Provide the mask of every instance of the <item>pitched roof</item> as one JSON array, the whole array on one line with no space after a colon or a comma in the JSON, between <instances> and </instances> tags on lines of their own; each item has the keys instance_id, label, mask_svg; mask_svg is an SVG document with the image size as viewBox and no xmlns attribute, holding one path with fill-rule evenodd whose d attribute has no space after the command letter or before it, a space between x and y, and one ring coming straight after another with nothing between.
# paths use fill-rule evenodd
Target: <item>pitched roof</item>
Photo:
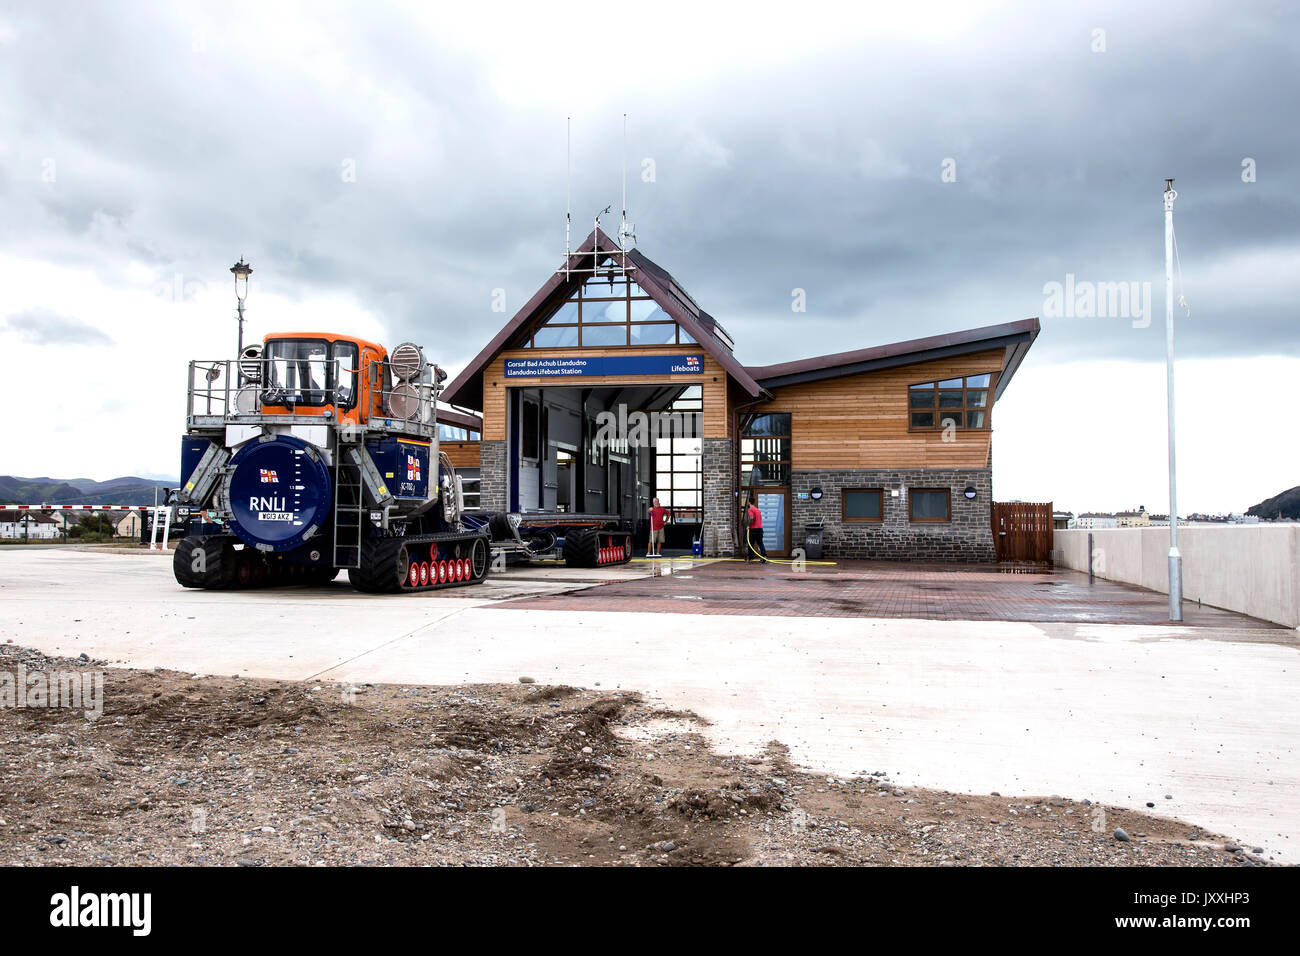
<instances>
[{"instance_id":1,"label":"pitched roof","mask_svg":"<svg viewBox=\"0 0 1300 956\"><path fill-rule=\"evenodd\" d=\"M999 398L1040 330L1039 319L1032 318L952 333L932 336L858 350L831 354L771 365L747 367L748 371L765 389L917 363L935 359L973 353L1001 347L1007 351L995 389L995 397Z\"/></svg>"},{"instance_id":2,"label":"pitched roof","mask_svg":"<svg viewBox=\"0 0 1300 956\"><path fill-rule=\"evenodd\" d=\"M436 408L436 419L439 424L445 424L463 427L477 431L482 431L482 420L480 415L440 408Z\"/></svg>"},{"instance_id":3,"label":"pitched roof","mask_svg":"<svg viewBox=\"0 0 1300 956\"><path fill-rule=\"evenodd\" d=\"M584 268L584 261L602 253L617 260L621 257L634 268L633 277L637 284L708 352L750 396L757 398L765 391L735 358L731 351L729 338L712 317L705 313L665 270L636 250L625 252L600 229L596 228L570 257L566 266L556 272L494 337L487 345L445 389L441 397L446 403L472 408L482 405L482 373L521 328L533 321L561 294L567 294L583 280L583 273L564 275L564 268L574 270Z\"/></svg>"}]
</instances>

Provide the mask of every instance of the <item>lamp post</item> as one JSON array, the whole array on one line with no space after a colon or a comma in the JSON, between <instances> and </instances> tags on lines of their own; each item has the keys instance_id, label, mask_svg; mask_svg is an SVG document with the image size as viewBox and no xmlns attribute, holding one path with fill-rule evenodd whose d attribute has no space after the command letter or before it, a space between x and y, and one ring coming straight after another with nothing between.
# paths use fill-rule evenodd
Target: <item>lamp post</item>
<instances>
[{"instance_id":1,"label":"lamp post","mask_svg":"<svg viewBox=\"0 0 1300 956\"><path fill-rule=\"evenodd\" d=\"M237 300L238 322L238 345L237 356L242 355L243 349L244 302L248 292L248 280L253 270L250 265L245 262L242 257L230 270L234 275Z\"/></svg>"},{"instance_id":2,"label":"lamp post","mask_svg":"<svg viewBox=\"0 0 1300 956\"><path fill-rule=\"evenodd\" d=\"M1166 274L1166 340L1169 512L1170 541L1168 553L1168 570L1169 618L1171 622L1182 622L1182 604L1181 557L1177 542L1178 519L1176 496L1174 353L1173 289L1174 245L1173 207L1177 194L1172 185L1174 179L1166 179L1164 195Z\"/></svg>"}]
</instances>

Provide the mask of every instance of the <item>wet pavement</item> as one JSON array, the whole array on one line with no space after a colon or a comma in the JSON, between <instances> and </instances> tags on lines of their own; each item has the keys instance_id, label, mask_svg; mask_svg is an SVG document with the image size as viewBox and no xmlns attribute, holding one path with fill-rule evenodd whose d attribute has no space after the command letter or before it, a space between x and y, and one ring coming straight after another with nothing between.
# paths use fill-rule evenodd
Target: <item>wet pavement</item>
<instances>
[{"instance_id":1,"label":"wet pavement","mask_svg":"<svg viewBox=\"0 0 1300 956\"><path fill-rule=\"evenodd\" d=\"M890 562L842 561L832 567L810 565L801 571L779 564L760 565L731 560L712 562L676 561L638 562L629 569L641 572L635 576L561 594L533 595L495 605L504 608L585 611L643 611L652 609L691 614L865 618L1135 624L1168 624L1168 600L1165 594L1099 578L1090 584L1086 574L1070 570L1020 566L907 564ZM1192 627L1285 628L1229 611L1188 602L1184 607L1184 624Z\"/></svg>"}]
</instances>

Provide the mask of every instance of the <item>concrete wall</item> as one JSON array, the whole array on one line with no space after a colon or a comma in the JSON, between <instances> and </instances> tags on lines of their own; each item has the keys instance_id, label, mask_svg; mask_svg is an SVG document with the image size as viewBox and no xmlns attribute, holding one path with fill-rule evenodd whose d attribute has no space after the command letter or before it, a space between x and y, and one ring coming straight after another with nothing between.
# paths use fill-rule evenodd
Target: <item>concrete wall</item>
<instances>
[{"instance_id":1,"label":"concrete wall","mask_svg":"<svg viewBox=\"0 0 1300 956\"><path fill-rule=\"evenodd\" d=\"M1300 627L1300 524L1180 526L1178 534L1183 563L1183 591L1185 600L1200 602L1293 627ZM1097 576L1168 593L1168 527L1093 529ZM1059 565L1086 572L1088 567L1088 529L1055 530L1054 535Z\"/></svg>"}]
</instances>

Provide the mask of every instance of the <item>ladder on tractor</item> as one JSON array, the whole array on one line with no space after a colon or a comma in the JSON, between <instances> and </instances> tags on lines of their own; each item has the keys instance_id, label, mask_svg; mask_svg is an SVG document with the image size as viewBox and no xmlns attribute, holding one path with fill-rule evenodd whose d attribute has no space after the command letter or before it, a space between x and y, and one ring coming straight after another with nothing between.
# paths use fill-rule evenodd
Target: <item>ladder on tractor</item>
<instances>
[{"instance_id":1,"label":"ladder on tractor","mask_svg":"<svg viewBox=\"0 0 1300 956\"><path fill-rule=\"evenodd\" d=\"M362 538L366 514L362 490L361 468L341 445L335 455L333 545L333 563L336 568L359 568L361 564Z\"/></svg>"}]
</instances>

